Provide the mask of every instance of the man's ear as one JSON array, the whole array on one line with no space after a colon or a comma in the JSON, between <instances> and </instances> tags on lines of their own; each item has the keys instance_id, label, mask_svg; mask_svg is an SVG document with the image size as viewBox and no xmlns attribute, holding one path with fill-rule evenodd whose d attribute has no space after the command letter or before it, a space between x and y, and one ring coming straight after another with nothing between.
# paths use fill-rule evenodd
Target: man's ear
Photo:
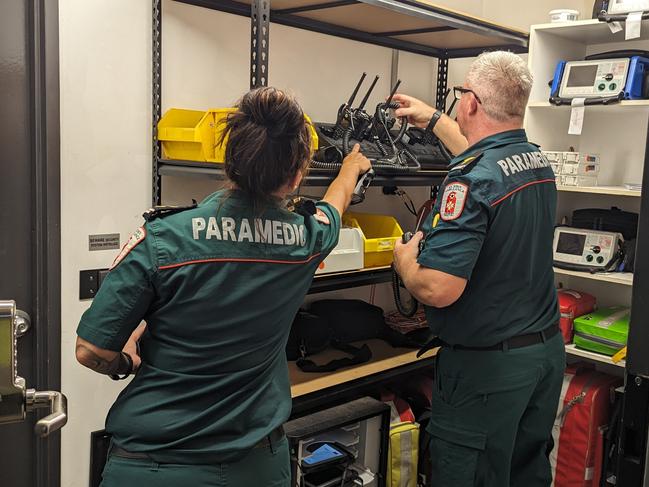
<instances>
[{"instance_id":1,"label":"man's ear","mask_svg":"<svg viewBox=\"0 0 649 487\"><path fill-rule=\"evenodd\" d=\"M478 110L478 103L475 97L471 97L471 98L468 105L468 111L470 115L475 115Z\"/></svg>"}]
</instances>

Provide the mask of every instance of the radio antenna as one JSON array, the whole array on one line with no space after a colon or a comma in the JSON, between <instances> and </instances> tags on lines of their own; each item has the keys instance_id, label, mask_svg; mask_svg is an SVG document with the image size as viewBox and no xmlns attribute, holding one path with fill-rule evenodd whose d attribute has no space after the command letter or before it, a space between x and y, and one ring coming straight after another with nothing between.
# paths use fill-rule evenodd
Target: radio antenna
<instances>
[{"instance_id":1,"label":"radio antenna","mask_svg":"<svg viewBox=\"0 0 649 487\"><path fill-rule=\"evenodd\" d=\"M373 90L379 78L378 74L373 81L370 87L358 108L360 110L362 110L367 102L369 98L369 97Z\"/></svg>"}]
</instances>

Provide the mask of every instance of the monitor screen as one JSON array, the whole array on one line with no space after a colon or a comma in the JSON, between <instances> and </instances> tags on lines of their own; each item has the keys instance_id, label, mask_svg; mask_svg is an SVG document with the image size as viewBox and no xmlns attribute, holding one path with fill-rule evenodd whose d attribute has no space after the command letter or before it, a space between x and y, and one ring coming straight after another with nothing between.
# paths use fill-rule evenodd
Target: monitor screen
<instances>
[{"instance_id":1,"label":"monitor screen","mask_svg":"<svg viewBox=\"0 0 649 487\"><path fill-rule=\"evenodd\" d=\"M576 255L582 255L583 253L586 237L585 235L576 234L567 232L560 232L557 244L556 252L565 254Z\"/></svg>"},{"instance_id":2,"label":"monitor screen","mask_svg":"<svg viewBox=\"0 0 649 487\"><path fill-rule=\"evenodd\" d=\"M597 75L598 66L594 63L593 65L571 66L569 76L567 82L567 87L580 87L593 86Z\"/></svg>"}]
</instances>

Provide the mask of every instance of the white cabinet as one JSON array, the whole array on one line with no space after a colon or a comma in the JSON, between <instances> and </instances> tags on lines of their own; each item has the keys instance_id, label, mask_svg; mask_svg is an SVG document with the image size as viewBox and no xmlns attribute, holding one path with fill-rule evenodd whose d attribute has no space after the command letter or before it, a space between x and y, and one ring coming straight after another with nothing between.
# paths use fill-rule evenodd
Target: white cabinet
<instances>
[{"instance_id":1,"label":"white cabinet","mask_svg":"<svg viewBox=\"0 0 649 487\"><path fill-rule=\"evenodd\" d=\"M530 35L529 66L535 80L526 115L526 128L530 141L541 145L543 150L588 152L601 155L598 187L559 187L559 201L557 213L557 224L565 217L570 218L573 210L580 208L608 208L615 206L627 211L640 212L640 192L627 189L625 183L641 184L644 165L649 117L649 100L633 100L605 106L586 106L582 135L576 136L568 134L571 106L554 106L549 103L550 86L558 61L582 60L586 55L624 49L649 49L649 21L643 21L642 36L639 40L624 43L624 32L612 34L607 25L594 20L532 26ZM611 273L591 274L557 269L555 273L557 284L591 293L597 297L599 306L619 304L631 306L633 275L626 273ZM610 358L577 350L572 346L567 346L569 355L596 361L613 367Z\"/></svg>"}]
</instances>

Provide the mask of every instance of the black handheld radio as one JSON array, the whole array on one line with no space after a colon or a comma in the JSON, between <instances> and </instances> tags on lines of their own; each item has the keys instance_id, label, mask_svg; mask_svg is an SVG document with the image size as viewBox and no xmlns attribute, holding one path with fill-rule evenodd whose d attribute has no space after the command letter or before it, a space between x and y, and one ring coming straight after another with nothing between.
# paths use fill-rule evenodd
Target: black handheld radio
<instances>
[{"instance_id":1,"label":"black handheld radio","mask_svg":"<svg viewBox=\"0 0 649 487\"><path fill-rule=\"evenodd\" d=\"M371 184L375 176L375 171L370 168L367 172L360 177L354 190L352 194L351 205L359 204L363 202L365 198L365 194L368 188Z\"/></svg>"},{"instance_id":2,"label":"black handheld radio","mask_svg":"<svg viewBox=\"0 0 649 487\"><path fill-rule=\"evenodd\" d=\"M352 105L366 76L366 72L363 72L360 79L347 102L341 105L338 110L336 123L333 130L332 136L337 139L341 138L346 129L351 128L353 131L353 110Z\"/></svg>"}]
</instances>

